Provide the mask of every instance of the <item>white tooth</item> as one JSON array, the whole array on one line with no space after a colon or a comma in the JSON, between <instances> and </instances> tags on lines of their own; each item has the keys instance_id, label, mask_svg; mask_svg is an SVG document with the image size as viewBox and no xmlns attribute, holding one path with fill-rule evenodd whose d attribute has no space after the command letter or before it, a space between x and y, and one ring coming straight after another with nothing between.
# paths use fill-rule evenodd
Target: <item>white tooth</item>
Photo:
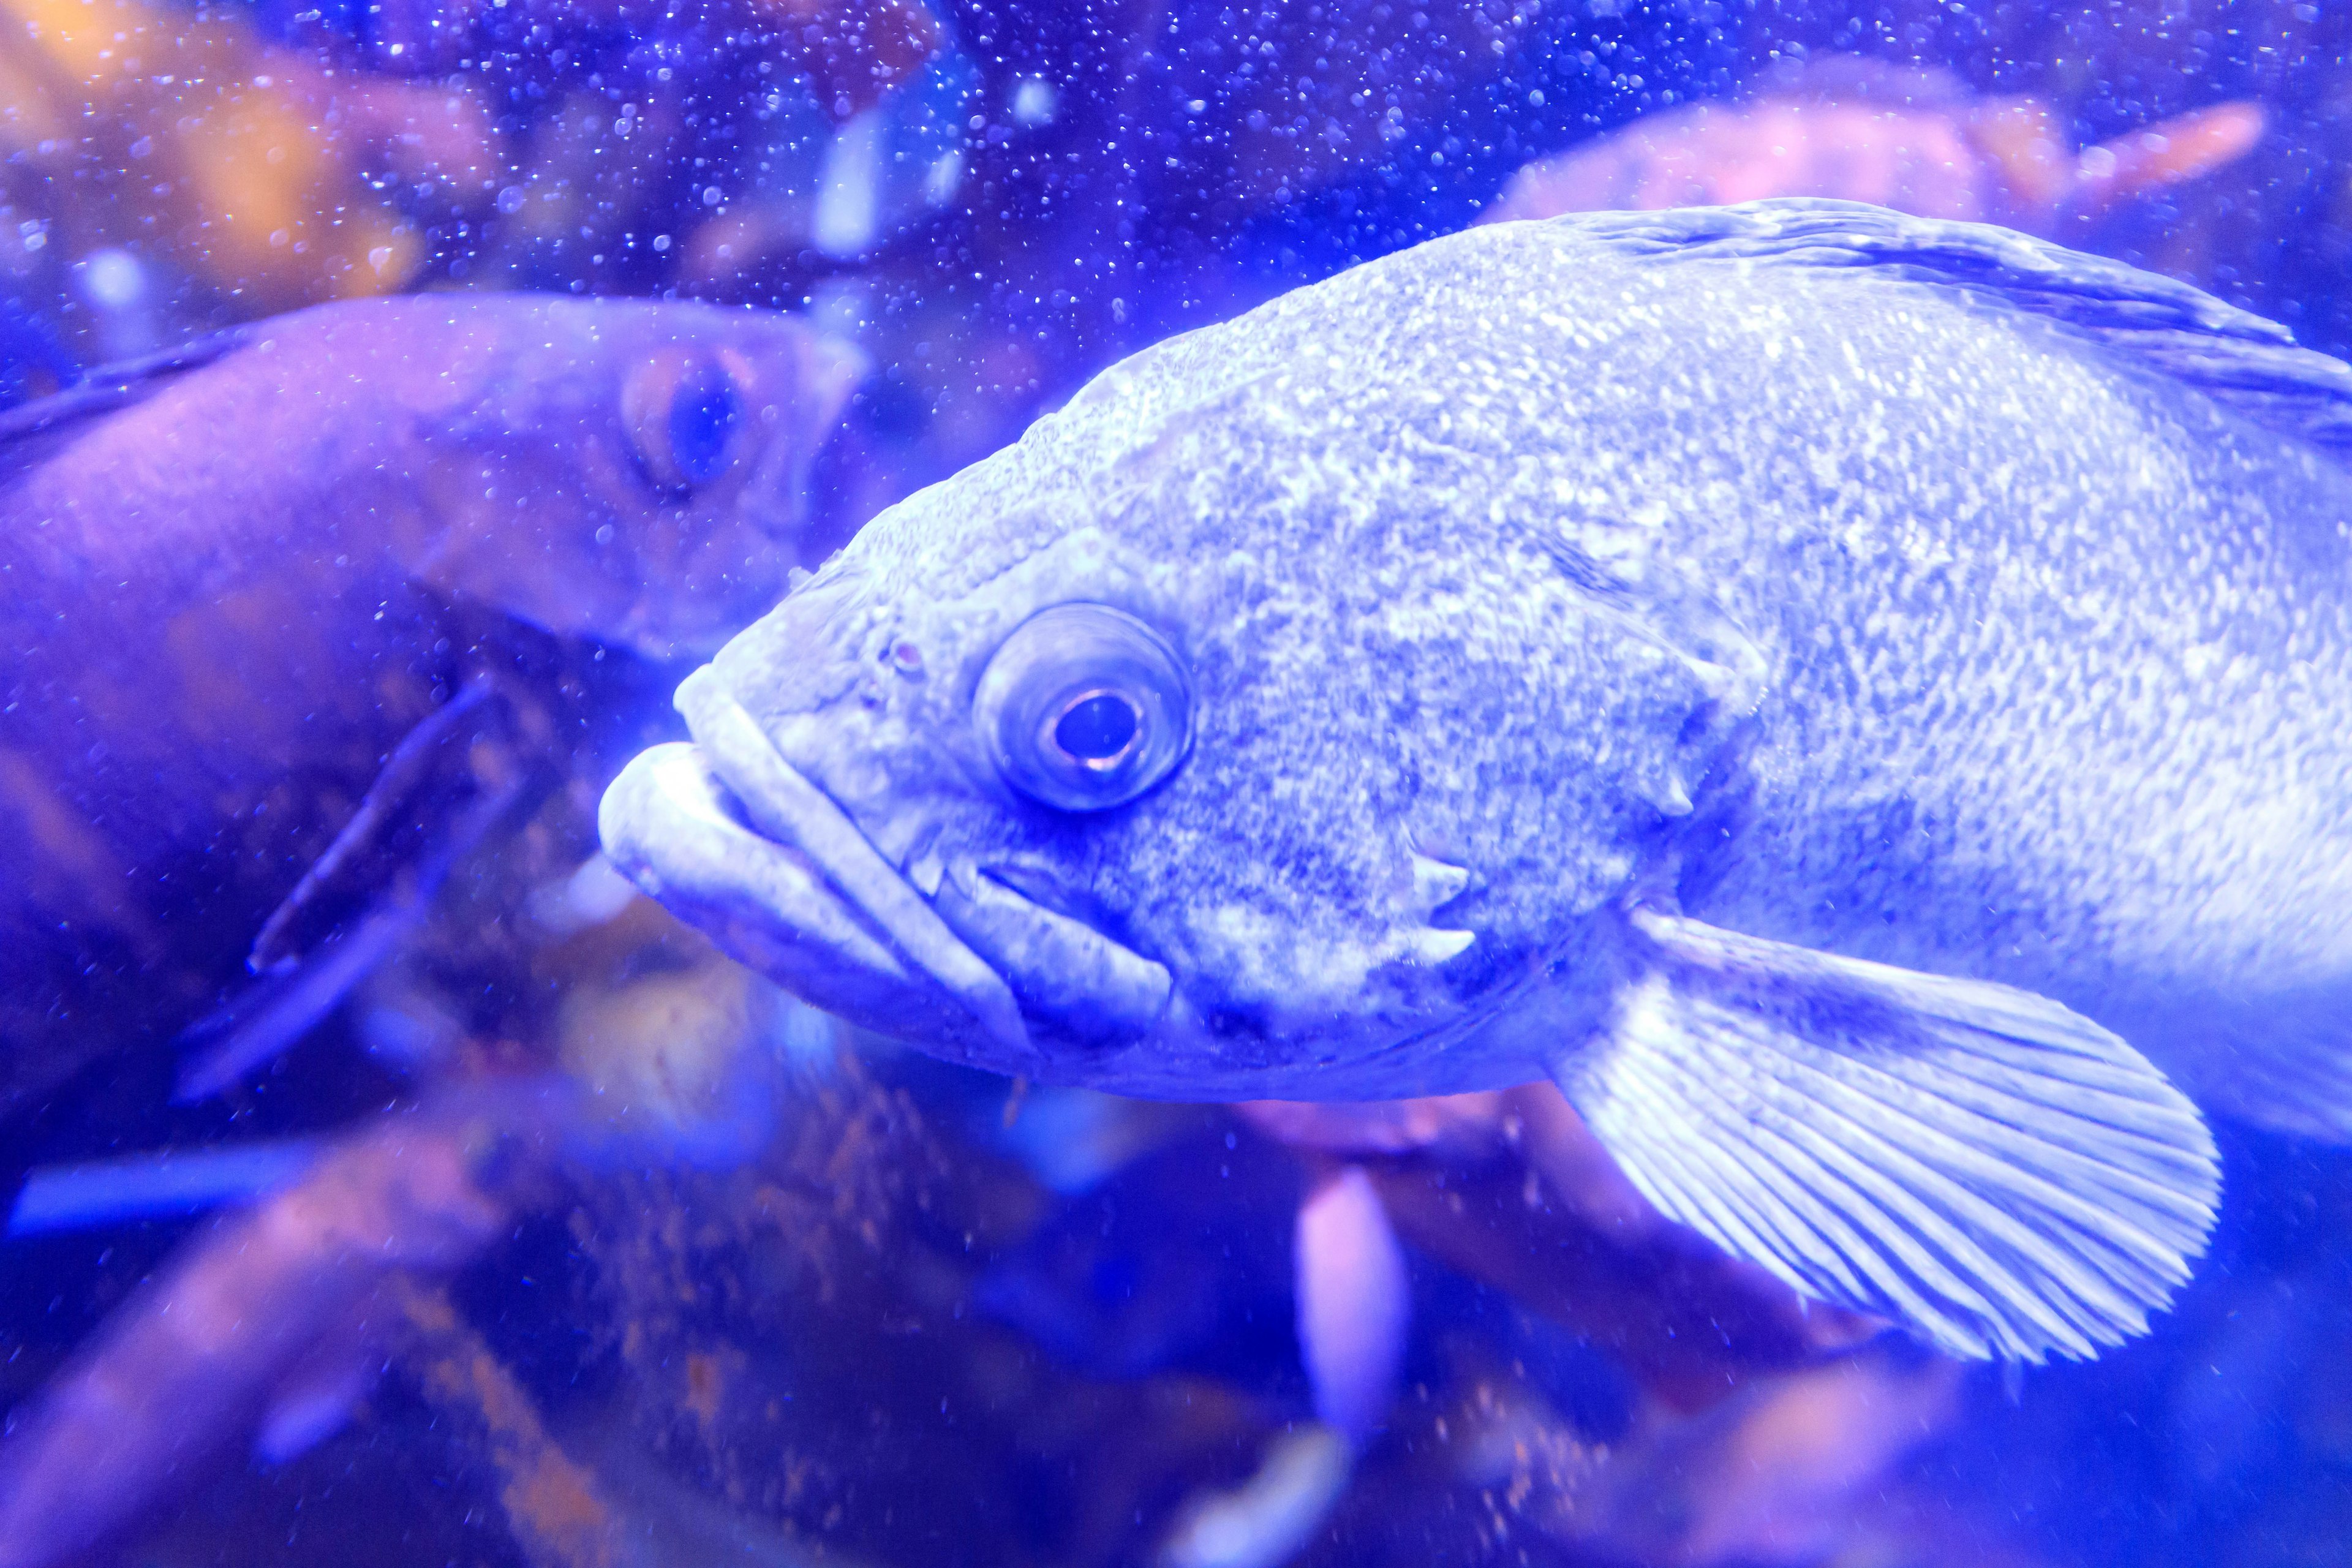
<instances>
[{"instance_id":1,"label":"white tooth","mask_svg":"<svg viewBox=\"0 0 2352 1568\"><path fill-rule=\"evenodd\" d=\"M801 851L885 931L908 957L964 1005L1000 1044L1025 1055L1031 1047L1017 1003L1005 982L954 934L920 894L887 863L832 798L790 766L709 666L689 676L677 689L676 703L716 772L736 795L761 832Z\"/></svg>"},{"instance_id":2,"label":"white tooth","mask_svg":"<svg viewBox=\"0 0 2352 1568\"><path fill-rule=\"evenodd\" d=\"M1442 963L1469 948L1476 939L1474 931L1423 927L1408 933L1406 942L1412 957L1426 964Z\"/></svg>"},{"instance_id":3,"label":"white tooth","mask_svg":"<svg viewBox=\"0 0 2352 1568\"><path fill-rule=\"evenodd\" d=\"M1669 770L1664 776L1658 793L1657 808L1667 816L1679 816L1690 814L1695 807L1685 783L1678 773Z\"/></svg>"},{"instance_id":4,"label":"white tooth","mask_svg":"<svg viewBox=\"0 0 2352 1568\"><path fill-rule=\"evenodd\" d=\"M1475 931L1436 928L1425 923L1438 908L1465 893L1474 879L1469 869L1429 856L1409 839L1410 887L1402 898L1403 912L1409 920L1425 922L1407 926L1394 936L1391 952L1409 962L1434 965L1456 955L1474 943Z\"/></svg>"},{"instance_id":5,"label":"white tooth","mask_svg":"<svg viewBox=\"0 0 2352 1568\"><path fill-rule=\"evenodd\" d=\"M1424 916L1461 894L1470 885L1471 874L1466 868L1437 860L1415 849L1410 853L1411 881L1410 906L1414 912Z\"/></svg>"}]
</instances>

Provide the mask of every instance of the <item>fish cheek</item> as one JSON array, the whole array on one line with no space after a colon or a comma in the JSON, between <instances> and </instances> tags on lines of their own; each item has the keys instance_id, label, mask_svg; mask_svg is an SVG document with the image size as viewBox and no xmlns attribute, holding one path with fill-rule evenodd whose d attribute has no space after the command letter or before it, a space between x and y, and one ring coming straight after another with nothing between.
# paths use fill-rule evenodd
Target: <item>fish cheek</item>
<instances>
[{"instance_id":1,"label":"fish cheek","mask_svg":"<svg viewBox=\"0 0 2352 1568\"><path fill-rule=\"evenodd\" d=\"M500 427L464 431L446 455L411 468L401 485L385 487L409 503L396 547L404 570L452 598L486 605L552 632L611 639L636 599L635 574L620 519L598 500L599 464L592 442L584 454L568 456L549 440Z\"/></svg>"},{"instance_id":2,"label":"fish cheek","mask_svg":"<svg viewBox=\"0 0 2352 1568\"><path fill-rule=\"evenodd\" d=\"M534 527L494 518L488 531L530 557L532 579L509 608L550 627L626 646L657 658L707 655L781 596L791 562L761 548L752 534L710 506L654 495L614 450L593 444L553 479L523 478Z\"/></svg>"},{"instance_id":3,"label":"fish cheek","mask_svg":"<svg viewBox=\"0 0 2352 1568\"><path fill-rule=\"evenodd\" d=\"M749 712L774 735L776 724L793 716L814 714L864 693L878 694L876 647L882 626L893 615L872 574L839 559L788 594L766 614L727 643L711 661L713 668ZM787 751L786 755L797 768L806 760Z\"/></svg>"}]
</instances>

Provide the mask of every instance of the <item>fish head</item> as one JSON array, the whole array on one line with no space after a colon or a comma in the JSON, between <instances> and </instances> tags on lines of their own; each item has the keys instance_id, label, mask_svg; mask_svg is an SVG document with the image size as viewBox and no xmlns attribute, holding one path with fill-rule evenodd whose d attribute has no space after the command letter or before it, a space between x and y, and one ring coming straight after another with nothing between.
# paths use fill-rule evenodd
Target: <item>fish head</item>
<instances>
[{"instance_id":1,"label":"fish head","mask_svg":"<svg viewBox=\"0 0 2352 1568\"><path fill-rule=\"evenodd\" d=\"M536 300L487 325L468 405L432 423L425 437L432 460L419 467L436 530L419 570L428 582L556 630L628 647L656 658L704 656L778 599L793 569L814 563L811 468L864 370L859 355L790 315L676 301Z\"/></svg>"},{"instance_id":2,"label":"fish head","mask_svg":"<svg viewBox=\"0 0 2352 1568\"><path fill-rule=\"evenodd\" d=\"M694 742L647 753L607 794L602 819L608 851L651 892L813 1004L950 1057L1034 1079L1168 1099L1367 1099L1496 1086L1533 1072L1451 1049L1521 991L1606 961L1589 931L1631 887L1661 811L1654 784L1699 699L1684 667L1523 541L1476 562L1427 530L1438 489L1409 461L1322 461L1366 411L1309 375L1257 382L1169 418L1125 408L1117 372L1009 449L888 510L679 690Z\"/></svg>"}]
</instances>

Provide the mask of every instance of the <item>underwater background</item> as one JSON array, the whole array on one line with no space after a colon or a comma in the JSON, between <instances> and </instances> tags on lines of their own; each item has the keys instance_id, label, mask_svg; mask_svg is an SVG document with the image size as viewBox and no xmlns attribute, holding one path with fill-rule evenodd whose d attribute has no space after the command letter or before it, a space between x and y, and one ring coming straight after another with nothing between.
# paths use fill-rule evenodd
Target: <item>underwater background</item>
<instances>
[{"instance_id":1,"label":"underwater background","mask_svg":"<svg viewBox=\"0 0 2352 1568\"><path fill-rule=\"evenodd\" d=\"M2227 1196L2209 1256L2152 1333L2085 1363L1967 1367L1792 1294L1643 1213L1549 1086L1373 1109L1149 1105L950 1068L817 1014L718 953L596 857L595 798L635 750L679 732L669 693L695 658L641 628L700 587L689 558L647 548L640 607L551 625L530 586L428 580L406 688L369 702L424 711L490 681L502 718L445 735L391 796L369 784L404 728L286 755L257 788L311 861L369 798L399 818L335 898L296 908L312 952L362 954L324 991L254 998L244 950L286 889L176 885L133 983L64 1019L13 994L0 1020L50 1054L0 1120L0 1188L16 1205L0 1256L0 1565L268 1563L1386 1564L2305 1565L2352 1562L2352 1163L2339 1150L2220 1122ZM1128 352L1483 218L1817 194L2005 224L2179 278L2289 326L2305 347L2352 354L2352 10L2324 4L1322 3L499 0L185 6L113 0L0 0L0 392L22 405L304 306L408 294L612 296L787 312L808 329L763 362L787 423L773 574L814 566L886 505L1001 447ZM1402 1372L1341 1437L1299 1347L1316 1215L1373 1194L1395 1228L1397 1281ZM362 536L372 476L222 395L173 404L171 435ZM697 359L619 395L639 459L687 486L753 416L701 384ZM559 490L570 439L520 396L491 442ZM530 326L534 374L594 389L585 329ZM10 837L64 843L16 773L0 771ZM314 362L369 413L366 363L331 342ZM296 675L234 712L312 703Z\"/></svg>"}]
</instances>

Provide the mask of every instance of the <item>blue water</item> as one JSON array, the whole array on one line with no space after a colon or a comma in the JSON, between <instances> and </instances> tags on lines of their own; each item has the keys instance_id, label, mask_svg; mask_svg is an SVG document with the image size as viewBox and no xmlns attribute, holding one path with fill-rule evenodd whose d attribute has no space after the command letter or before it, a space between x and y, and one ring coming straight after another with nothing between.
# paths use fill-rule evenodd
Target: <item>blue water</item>
<instances>
[{"instance_id":1,"label":"blue water","mask_svg":"<svg viewBox=\"0 0 2352 1568\"><path fill-rule=\"evenodd\" d=\"M731 963L593 859L596 795L636 746L680 734L667 692L692 663L533 629L496 658L530 723L467 763L486 796L510 766L531 788L320 1026L215 1098L176 1099L185 1026L266 983L236 961L301 867L191 891L138 955L10 986L8 1019L89 1018L72 1065L0 1109L0 1563L992 1564L1789 1563L2290 1568L2352 1559L2352 1152L2224 1123L2225 1209L2196 1279L2147 1336L2083 1365L1961 1368L1873 1326L1835 1332L1696 1245L1630 1240L1539 1148L1528 1105L1481 1108L1476 1137L1335 1147L1223 1107L1144 1107L949 1068L813 1013ZM836 425L813 433L807 526L775 543L809 568L885 505L1003 446L1125 352L1474 221L1528 164L1759 95L1926 116L1976 152L1890 196L1825 145L1812 194L1990 204L1987 215L2179 277L2352 353L2352 13L2336 6L2125 1L2101 8L1594 0L1456 8L1391 0L1279 4L605 6L557 1L57 7L24 0L1 36L0 400L26 404L95 366L333 299L449 289L694 299L799 314L863 356ZM1300 1344L1300 1210L1345 1165L1361 1169L1401 1238L1409 1321L1375 1430L1332 1437ZM1982 127L2030 99L2060 168L2216 110L2260 111L2248 143L2087 209L2037 205ZM71 845L113 830L107 810L5 773L5 831L65 889L95 885ZM262 806L181 828L200 867L273 810L344 820L359 802L299 768ZM429 794L394 803L392 846L335 930L394 895L441 824ZM682 429L695 480L726 474L740 406L709 401ZM101 12L128 42L101 58L58 41ZM253 466L303 460L223 426L217 440ZM7 557L35 548L0 489ZM457 634L505 650L494 616ZM346 549L327 527L284 550Z\"/></svg>"}]
</instances>

